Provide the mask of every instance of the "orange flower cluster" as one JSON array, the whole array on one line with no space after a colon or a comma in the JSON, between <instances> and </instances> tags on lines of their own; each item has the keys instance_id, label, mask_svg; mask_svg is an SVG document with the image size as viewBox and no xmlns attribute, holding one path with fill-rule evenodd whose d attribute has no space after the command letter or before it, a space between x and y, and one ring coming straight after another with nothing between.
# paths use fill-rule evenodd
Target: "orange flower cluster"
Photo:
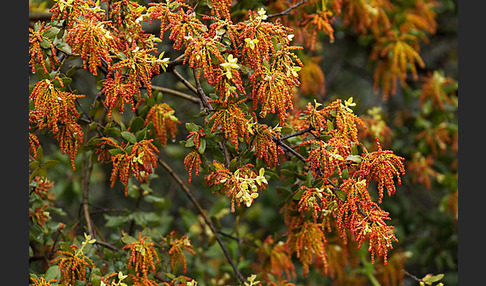
<instances>
[{"instance_id":1,"label":"orange flower cluster","mask_svg":"<svg viewBox=\"0 0 486 286\"><path fill-rule=\"evenodd\" d=\"M196 76L200 77L201 73L200 71L202 70L206 79L209 84L214 85L217 83L216 79L217 69L219 69L219 64L225 62L225 60L222 55L218 48L224 48L224 45L212 38L200 36L194 39L190 43L187 43L187 47L184 53L184 63L188 63L190 68L198 69Z\"/></svg>"},{"instance_id":2,"label":"orange flower cluster","mask_svg":"<svg viewBox=\"0 0 486 286\"><path fill-rule=\"evenodd\" d=\"M292 90L293 86L299 84L296 78L285 73L279 70L271 70L265 67L262 67L250 76L250 80L253 86L252 88L253 98L253 107L256 111L259 102L261 110L260 115L264 119L268 113L276 113L277 111L280 119L280 124L285 124L285 119L290 116L289 111L293 110L292 94L293 95Z\"/></svg>"},{"instance_id":3,"label":"orange flower cluster","mask_svg":"<svg viewBox=\"0 0 486 286\"><path fill-rule=\"evenodd\" d=\"M250 140L249 139L249 132L247 126L249 120L245 117L245 113L237 106L244 101L242 101L225 103L225 102L211 100L210 103L216 103L217 105L216 111L214 113L208 120L214 120L214 122L210 132L216 132L219 128L223 133L225 138L230 140L230 141L235 147L235 149L238 149L239 143L240 138L246 141Z\"/></svg>"},{"instance_id":4,"label":"orange flower cluster","mask_svg":"<svg viewBox=\"0 0 486 286\"><path fill-rule=\"evenodd\" d=\"M289 230L289 235L286 244L291 254L296 253L297 257L303 266L303 275L306 276L309 272L309 266L316 263L315 260L322 265L323 271L326 272L327 268L327 256L325 251L326 245L326 238L321 226L316 223L305 221L297 227L295 225L290 232Z\"/></svg>"},{"instance_id":5,"label":"orange flower cluster","mask_svg":"<svg viewBox=\"0 0 486 286\"><path fill-rule=\"evenodd\" d=\"M51 40L43 35L45 33L52 28L52 26L43 22L40 25L36 24L33 29L29 27L29 64L33 73L35 73L35 64L40 63L43 69L46 74L48 73L44 54L47 54L49 59L51 63L58 63L54 46Z\"/></svg>"},{"instance_id":6,"label":"orange flower cluster","mask_svg":"<svg viewBox=\"0 0 486 286\"><path fill-rule=\"evenodd\" d=\"M374 263L375 255L382 256L386 265L388 248L393 249L392 240L398 242L396 237L393 232L393 226L387 226L384 220L389 220L388 213L380 209L378 205L372 201L367 189L367 185L365 181L357 181L353 178L345 181L341 186L340 190L346 192L346 201L343 202L339 201L339 207L337 213L337 221L342 239L346 241L346 229L350 230L354 235L358 243L358 249L367 238L369 242L368 252L370 250L372 262Z\"/></svg>"},{"instance_id":7,"label":"orange flower cluster","mask_svg":"<svg viewBox=\"0 0 486 286\"><path fill-rule=\"evenodd\" d=\"M278 155L284 153L282 149L274 142L274 138L276 139L280 138L281 133L279 132L279 128L271 128L264 124L258 124L252 131L254 135L251 141L250 149L254 148L255 152L255 156L260 159L264 159L265 163L268 167L274 167L278 162Z\"/></svg>"},{"instance_id":8,"label":"orange flower cluster","mask_svg":"<svg viewBox=\"0 0 486 286\"><path fill-rule=\"evenodd\" d=\"M342 171L346 166L346 162L344 157L337 153L337 149L332 150L328 150L329 146L326 142L313 140L303 142L300 146L310 145L312 144L318 146L311 150L308 157L305 161L310 162L310 166L314 176L318 175L327 178L332 176L334 171L337 170L340 178L342 178Z\"/></svg>"},{"instance_id":9,"label":"orange flower cluster","mask_svg":"<svg viewBox=\"0 0 486 286\"><path fill-rule=\"evenodd\" d=\"M296 276L294 263L293 264L286 244L282 242L275 243L273 238L270 234L263 242L263 244L261 248L257 250L261 264L261 268L267 277L269 273L277 277L279 282L284 282L282 281L283 271L285 274L287 279L291 279L291 275L295 277Z\"/></svg>"},{"instance_id":10,"label":"orange flower cluster","mask_svg":"<svg viewBox=\"0 0 486 286\"><path fill-rule=\"evenodd\" d=\"M444 110L444 103L448 104L452 104L451 95L447 93L444 89L446 86L451 85L455 83L454 79L448 77L444 77L440 71L435 71L427 76L421 78L424 83L422 87L422 91L420 95L420 104L422 108L425 102L430 99L434 105L438 105L441 110Z\"/></svg>"},{"instance_id":11,"label":"orange flower cluster","mask_svg":"<svg viewBox=\"0 0 486 286\"><path fill-rule=\"evenodd\" d=\"M352 99L351 98L343 103L342 100L338 99L322 109L322 112L326 118L334 118L335 124L334 129L327 132L327 135L331 135L339 137L341 136L354 143L358 145L359 144L358 135L358 126L366 128L364 122L357 116L356 116L348 106L353 106Z\"/></svg>"},{"instance_id":12,"label":"orange flower cluster","mask_svg":"<svg viewBox=\"0 0 486 286\"><path fill-rule=\"evenodd\" d=\"M397 35L394 31L390 31L387 36L379 39L370 56L370 59L378 62L374 77L375 81L374 86L375 90L377 90L381 79L383 86L382 90L386 98L389 93L395 94L398 80L404 87L406 84L407 73L410 68L414 79L418 79L415 61L421 68L425 68L425 64L419 54L419 43L416 37L408 34Z\"/></svg>"},{"instance_id":13,"label":"orange flower cluster","mask_svg":"<svg viewBox=\"0 0 486 286\"><path fill-rule=\"evenodd\" d=\"M90 258L84 254L84 252L75 245L70 245L70 249L66 251L62 250L58 250L56 253L57 257L51 260L50 263L57 263L61 270L61 279L60 281L61 285L75 285L76 280L86 281L87 270L93 268L94 264Z\"/></svg>"},{"instance_id":14,"label":"orange flower cluster","mask_svg":"<svg viewBox=\"0 0 486 286\"><path fill-rule=\"evenodd\" d=\"M192 249L193 247L190 242L187 236L183 236L180 238L175 238L175 233L173 230L168 236L163 238L161 244L166 244L169 249L170 260L171 268L174 272L178 264L182 264L183 268L183 273L186 273L187 269L186 258L183 252L184 250L194 255L196 253Z\"/></svg>"},{"instance_id":15,"label":"orange flower cluster","mask_svg":"<svg viewBox=\"0 0 486 286\"><path fill-rule=\"evenodd\" d=\"M330 38L330 42L334 42L334 30L331 25L334 16L332 12L328 11L319 11L316 13L311 14L306 16L306 18L302 22L303 27L304 25L304 30L310 32L310 37L305 37L307 44L311 50L314 50L318 32L322 31L326 33Z\"/></svg>"},{"instance_id":16,"label":"orange flower cluster","mask_svg":"<svg viewBox=\"0 0 486 286\"><path fill-rule=\"evenodd\" d=\"M43 277L35 277L31 276L30 279L33 283L32 285L35 286L51 286L53 282L54 283L57 282L57 279L52 279L48 281Z\"/></svg>"},{"instance_id":17,"label":"orange flower cluster","mask_svg":"<svg viewBox=\"0 0 486 286\"><path fill-rule=\"evenodd\" d=\"M158 3L149 3L150 8L147 11L147 15L151 20L151 22L156 19L161 20L160 33L161 39L166 30L172 30L169 39L174 41L173 48L179 50L183 44L188 40L197 38L205 35L206 31L206 26L196 18L196 15L192 8L183 2L185 1L176 0L170 1ZM184 8L188 10L184 12ZM188 45L186 42L186 48Z\"/></svg>"},{"instance_id":18,"label":"orange flower cluster","mask_svg":"<svg viewBox=\"0 0 486 286\"><path fill-rule=\"evenodd\" d=\"M144 125L148 125L151 121L153 123L157 140L164 146L166 145L169 133L172 139L175 139L177 130L177 125L175 124L180 124L180 121L173 115L175 111L171 107L165 103L161 103L155 105L151 107L146 117Z\"/></svg>"},{"instance_id":19,"label":"orange flower cluster","mask_svg":"<svg viewBox=\"0 0 486 286\"><path fill-rule=\"evenodd\" d=\"M403 162L404 158L394 155L392 151L388 150L383 151L378 140L376 141L379 150L364 155L359 172L361 179L366 178L368 183L372 179L378 182L379 198L380 204L383 197L383 190L385 186L387 189L388 195L394 194L396 189L394 182L394 176L396 176L398 181L399 186L401 183L400 173L405 175L405 170Z\"/></svg>"},{"instance_id":20,"label":"orange flower cluster","mask_svg":"<svg viewBox=\"0 0 486 286\"><path fill-rule=\"evenodd\" d=\"M424 186L429 189L432 189L432 180L437 178L440 174L435 170L433 168L435 162L431 154L430 154L425 157L418 152L413 154L412 160L407 164L407 171L411 174L413 174L412 181L414 183L425 185Z\"/></svg>"},{"instance_id":21,"label":"orange flower cluster","mask_svg":"<svg viewBox=\"0 0 486 286\"><path fill-rule=\"evenodd\" d=\"M34 134L29 132L29 154L33 156L35 158L37 158L37 150L40 145L40 143L38 137ZM29 128L30 130L30 125Z\"/></svg>"},{"instance_id":22,"label":"orange flower cluster","mask_svg":"<svg viewBox=\"0 0 486 286\"><path fill-rule=\"evenodd\" d=\"M319 218L324 220L328 213L332 211L333 206L331 194L324 190L332 186L324 186L320 188L310 188L305 186L301 186L300 191L300 198L297 204L299 212L311 212L313 219L316 224Z\"/></svg>"},{"instance_id":23,"label":"orange flower cluster","mask_svg":"<svg viewBox=\"0 0 486 286\"><path fill-rule=\"evenodd\" d=\"M261 68L263 60L270 61L270 56L276 54L275 46L279 45L285 47L289 45L290 41L288 35L292 33L292 29L286 27L280 22L270 22L266 21L267 17L264 10L262 9L258 11L248 11L249 21L244 22L240 22L238 29L240 31L239 42L242 44L241 49L241 58L245 59L245 64L249 67L256 71Z\"/></svg>"},{"instance_id":24,"label":"orange flower cluster","mask_svg":"<svg viewBox=\"0 0 486 286\"><path fill-rule=\"evenodd\" d=\"M224 167L221 163L214 161L213 164L213 170L211 170L210 174L205 177L206 182L208 186L218 186L220 193L224 194L231 198L231 209L233 213L235 210L235 203L238 207L243 202L248 208L258 196L261 191L266 188L268 183L264 175L264 168L260 169L258 175L252 164L247 164L233 172L233 173Z\"/></svg>"},{"instance_id":25,"label":"orange flower cluster","mask_svg":"<svg viewBox=\"0 0 486 286\"><path fill-rule=\"evenodd\" d=\"M121 70L117 70L112 78L108 78L103 82L103 86L102 93L106 95L104 102L108 109L108 115L111 119L113 110L118 109L119 113L124 113L124 103L130 103L133 111L135 108L134 97L135 95L140 96L140 89L135 85L130 82L127 82L124 78Z\"/></svg>"},{"instance_id":26,"label":"orange flower cluster","mask_svg":"<svg viewBox=\"0 0 486 286\"><path fill-rule=\"evenodd\" d=\"M112 81L105 81L103 85L105 89L102 91L108 95L104 103L108 106L112 107L120 105L120 112L123 112L123 108L122 99L132 103L132 109L135 113L135 107L133 104L133 97L137 96L140 97L140 88L145 86L148 97L151 97L152 91L151 77L156 74L160 73L160 68L162 61L149 53L157 50L155 48L147 49L141 49L133 42L131 46L127 46L124 53L119 53L120 61L110 66L106 78L114 77ZM130 93L122 90L127 88ZM127 96L132 97L127 100ZM112 109L109 110L111 115Z\"/></svg>"},{"instance_id":27,"label":"orange flower cluster","mask_svg":"<svg viewBox=\"0 0 486 286\"><path fill-rule=\"evenodd\" d=\"M138 240L134 242L128 243L121 249L129 249L130 253L129 260L127 268L129 269L134 265L134 270L137 278L142 278L147 279L147 274L156 272L156 263L158 264L160 261L154 246L154 242L147 242L146 240L147 236L142 237L140 231L139 233Z\"/></svg>"},{"instance_id":28,"label":"orange flower cluster","mask_svg":"<svg viewBox=\"0 0 486 286\"><path fill-rule=\"evenodd\" d=\"M44 226L45 222L50 218L49 212L46 211L47 204L46 204L41 207L38 207L34 209L36 210L29 209L29 219L33 220L32 221L40 226Z\"/></svg>"},{"instance_id":29,"label":"orange flower cluster","mask_svg":"<svg viewBox=\"0 0 486 286\"><path fill-rule=\"evenodd\" d=\"M102 61L111 62L110 50L114 45L114 40L106 26L111 25L107 22L99 22L98 19L88 18L89 19L80 20L76 19L76 25L67 31L66 42L70 45L73 53L78 53L83 61L83 67L88 70L87 64L89 64L89 70L93 75L97 76L97 67L102 66Z\"/></svg>"},{"instance_id":30,"label":"orange flower cluster","mask_svg":"<svg viewBox=\"0 0 486 286\"><path fill-rule=\"evenodd\" d=\"M99 154L98 159L104 161L107 157L109 152L113 167L110 179L111 183L111 187L113 187L118 177L125 188L125 196L127 196L128 188L128 180L131 173L133 173L140 182L148 181L148 175L153 173L153 169L157 167L157 157L155 153L158 153L158 149L152 144L153 139L146 140L142 140L131 145L125 146L124 144L120 145L110 138L103 137L101 141L97 145L96 153ZM110 148L107 153L106 147Z\"/></svg>"},{"instance_id":31,"label":"orange flower cluster","mask_svg":"<svg viewBox=\"0 0 486 286\"><path fill-rule=\"evenodd\" d=\"M192 152L191 152L185 157L184 162L185 168L187 172L188 170L189 176L188 182L191 183L192 179L192 174L193 170L195 171L195 175L198 176L199 174L199 167L202 163L200 155L198 151L197 150Z\"/></svg>"},{"instance_id":32,"label":"orange flower cluster","mask_svg":"<svg viewBox=\"0 0 486 286\"><path fill-rule=\"evenodd\" d=\"M366 34L370 32L375 35L378 35L382 29L389 29L391 26L390 20L387 15L387 12L391 11L394 7L389 0L374 0L370 1L354 0L348 0L344 12L344 24L347 26L352 26L358 32L362 34Z\"/></svg>"},{"instance_id":33,"label":"orange flower cluster","mask_svg":"<svg viewBox=\"0 0 486 286\"><path fill-rule=\"evenodd\" d=\"M68 30L76 25L76 21L82 16L86 19L94 18L100 21L104 18L104 13L98 13L101 11L98 5L94 1L90 0L74 0L70 1L55 1L54 5L49 10L52 14L51 21L64 21Z\"/></svg>"},{"instance_id":34,"label":"orange flower cluster","mask_svg":"<svg viewBox=\"0 0 486 286\"><path fill-rule=\"evenodd\" d=\"M51 129L60 146L62 154L69 154L73 170L75 170L74 162L77 154L78 149L82 146L84 139L84 134L81 126L76 122L79 116L79 114L75 107L75 100L85 96L62 91L63 83L61 79L57 77L55 78L61 87L57 87L54 82L46 79L38 82L28 98L34 102L34 109L29 112L29 121L35 122L40 130L47 128ZM32 138L32 146L36 146L36 139Z\"/></svg>"}]
</instances>

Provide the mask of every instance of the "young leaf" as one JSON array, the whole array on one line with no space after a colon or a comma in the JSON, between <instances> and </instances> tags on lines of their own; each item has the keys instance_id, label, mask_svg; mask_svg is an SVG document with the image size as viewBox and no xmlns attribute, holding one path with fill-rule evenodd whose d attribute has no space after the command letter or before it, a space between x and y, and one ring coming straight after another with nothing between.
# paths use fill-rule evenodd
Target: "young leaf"
<instances>
[{"instance_id":1,"label":"young leaf","mask_svg":"<svg viewBox=\"0 0 486 286\"><path fill-rule=\"evenodd\" d=\"M130 132L126 131L122 131L124 132L121 132L121 136L126 140L131 143L134 144L137 142L137 137L136 139L135 135Z\"/></svg>"}]
</instances>

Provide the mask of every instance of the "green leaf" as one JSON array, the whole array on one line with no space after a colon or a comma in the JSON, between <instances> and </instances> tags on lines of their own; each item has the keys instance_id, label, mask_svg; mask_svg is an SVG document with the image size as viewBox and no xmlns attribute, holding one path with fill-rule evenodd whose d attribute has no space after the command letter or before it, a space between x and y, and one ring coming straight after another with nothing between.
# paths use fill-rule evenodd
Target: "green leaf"
<instances>
[{"instance_id":1,"label":"green leaf","mask_svg":"<svg viewBox=\"0 0 486 286\"><path fill-rule=\"evenodd\" d=\"M360 163L362 160L360 155L350 155L345 159L351 161L358 163Z\"/></svg>"},{"instance_id":2,"label":"green leaf","mask_svg":"<svg viewBox=\"0 0 486 286\"><path fill-rule=\"evenodd\" d=\"M112 137L119 137L121 136L121 132L119 128L113 127L106 127L104 131L105 135Z\"/></svg>"},{"instance_id":3,"label":"green leaf","mask_svg":"<svg viewBox=\"0 0 486 286\"><path fill-rule=\"evenodd\" d=\"M58 160L49 160L47 161L42 165L46 168L50 168L55 166L60 163L59 162Z\"/></svg>"},{"instance_id":4,"label":"green leaf","mask_svg":"<svg viewBox=\"0 0 486 286\"><path fill-rule=\"evenodd\" d=\"M124 132L121 132L121 136L126 140L131 143L134 144L137 142L137 139L135 135L130 132L126 131L122 131Z\"/></svg>"},{"instance_id":5,"label":"green leaf","mask_svg":"<svg viewBox=\"0 0 486 286\"><path fill-rule=\"evenodd\" d=\"M136 138L137 142L139 142L145 139L146 137L147 132L146 128L143 129L137 132L137 134Z\"/></svg>"},{"instance_id":6,"label":"green leaf","mask_svg":"<svg viewBox=\"0 0 486 286\"><path fill-rule=\"evenodd\" d=\"M337 194L337 197L344 201L347 199L347 193L341 190L337 189L335 189L335 193Z\"/></svg>"},{"instance_id":7,"label":"green leaf","mask_svg":"<svg viewBox=\"0 0 486 286\"><path fill-rule=\"evenodd\" d=\"M144 120L140 117L136 117L134 118L133 118L130 124L130 128L131 132L135 132L134 133L138 131L142 128L143 128L144 124Z\"/></svg>"},{"instance_id":8,"label":"green leaf","mask_svg":"<svg viewBox=\"0 0 486 286\"><path fill-rule=\"evenodd\" d=\"M296 193L293 195L292 200L296 200L296 201L300 200L301 197L304 190L305 189L302 189L300 190Z\"/></svg>"},{"instance_id":9,"label":"green leaf","mask_svg":"<svg viewBox=\"0 0 486 286\"><path fill-rule=\"evenodd\" d=\"M191 132L199 131L200 127L194 123L190 122L189 122L185 124L186 129Z\"/></svg>"},{"instance_id":10,"label":"green leaf","mask_svg":"<svg viewBox=\"0 0 486 286\"><path fill-rule=\"evenodd\" d=\"M111 154L109 155L113 155L112 156L119 154L123 152L123 150L119 149L111 149L107 151Z\"/></svg>"},{"instance_id":11,"label":"green leaf","mask_svg":"<svg viewBox=\"0 0 486 286\"><path fill-rule=\"evenodd\" d=\"M191 137L186 141L184 146L188 148L195 146L194 139L194 137Z\"/></svg>"},{"instance_id":12,"label":"green leaf","mask_svg":"<svg viewBox=\"0 0 486 286\"><path fill-rule=\"evenodd\" d=\"M133 237L129 235L126 235L122 237L121 240L124 244L127 244L132 243L137 241L138 240Z\"/></svg>"},{"instance_id":13,"label":"green leaf","mask_svg":"<svg viewBox=\"0 0 486 286\"><path fill-rule=\"evenodd\" d=\"M46 272L44 276L44 279L47 281L54 279L56 279L58 282L60 279L60 274L61 276L60 268L58 265L54 265L50 267L49 268Z\"/></svg>"},{"instance_id":14,"label":"green leaf","mask_svg":"<svg viewBox=\"0 0 486 286\"><path fill-rule=\"evenodd\" d=\"M201 155L202 154L205 152L206 146L206 140L204 139L200 139L198 151Z\"/></svg>"},{"instance_id":15,"label":"green leaf","mask_svg":"<svg viewBox=\"0 0 486 286\"><path fill-rule=\"evenodd\" d=\"M71 48L67 43L63 42L59 42L55 44L56 48L57 48L62 51L68 54L71 54L72 53Z\"/></svg>"},{"instance_id":16,"label":"green leaf","mask_svg":"<svg viewBox=\"0 0 486 286\"><path fill-rule=\"evenodd\" d=\"M105 224L106 227L116 228L124 225L129 221L129 217L125 216L114 216L104 215L105 219L107 220Z\"/></svg>"},{"instance_id":17,"label":"green leaf","mask_svg":"<svg viewBox=\"0 0 486 286\"><path fill-rule=\"evenodd\" d=\"M60 29L56 27L51 26L51 28L50 28L43 33L43 36L49 38L51 38L55 36L59 33Z\"/></svg>"},{"instance_id":18,"label":"green leaf","mask_svg":"<svg viewBox=\"0 0 486 286\"><path fill-rule=\"evenodd\" d=\"M29 168L34 170L38 168L39 167L39 163L36 159L36 161L34 161L30 163L29 164Z\"/></svg>"},{"instance_id":19,"label":"green leaf","mask_svg":"<svg viewBox=\"0 0 486 286\"><path fill-rule=\"evenodd\" d=\"M427 274L426 276L422 278L423 281L430 285L429 283L432 283L440 281L444 276L444 274L439 274L435 275Z\"/></svg>"},{"instance_id":20,"label":"green leaf","mask_svg":"<svg viewBox=\"0 0 486 286\"><path fill-rule=\"evenodd\" d=\"M329 130L333 130L334 128L334 126L332 122L333 121L327 120L327 129ZM333 109L331 112L334 111Z\"/></svg>"}]
</instances>

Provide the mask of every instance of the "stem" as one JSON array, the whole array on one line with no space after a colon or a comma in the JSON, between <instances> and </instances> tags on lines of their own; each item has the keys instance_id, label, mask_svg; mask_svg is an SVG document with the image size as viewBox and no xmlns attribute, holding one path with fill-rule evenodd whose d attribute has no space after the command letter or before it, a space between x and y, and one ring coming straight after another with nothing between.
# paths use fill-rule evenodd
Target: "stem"
<instances>
[{"instance_id":1,"label":"stem","mask_svg":"<svg viewBox=\"0 0 486 286\"><path fill-rule=\"evenodd\" d=\"M194 205L197 209L200 215L202 216L205 223L211 230L222 250L227 260L230 264L233 269L238 280L245 283L246 279L239 271L235 263L231 257L226 247L220 238L219 233L209 219L206 214L204 210L200 205L197 200L192 193L189 188L174 171L167 163L160 158L158 158L158 162L174 179L185 193L189 199Z\"/></svg>"},{"instance_id":2,"label":"stem","mask_svg":"<svg viewBox=\"0 0 486 286\"><path fill-rule=\"evenodd\" d=\"M83 161L81 173L82 175L81 181L82 191L82 207L87 227L88 233L91 237L95 238L95 232L94 234L92 222L89 211L89 184L91 172L93 167L93 163L91 159L86 157L86 152L83 152Z\"/></svg>"},{"instance_id":3,"label":"stem","mask_svg":"<svg viewBox=\"0 0 486 286\"><path fill-rule=\"evenodd\" d=\"M213 110L213 108L206 98L208 98L203 89L202 88L199 78L195 75L195 70L193 70L196 84L197 95L198 95L204 107L208 110ZM219 146L222 150L224 155L225 163L225 167L229 169L230 163L230 158L229 153L226 146L226 142L225 138L222 138L221 142L219 142Z\"/></svg>"},{"instance_id":4,"label":"stem","mask_svg":"<svg viewBox=\"0 0 486 286\"><path fill-rule=\"evenodd\" d=\"M305 129L295 133L291 134L285 136L280 138L281 141L294 137L299 136L306 133L311 131L315 129L313 127L309 127Z\"/></svg>"},{"instance_id":5,"label":"stem","mask_svg":"<svg viewBox=\"0 0 486 286\"><path fill-rule=\"evenodd\" d=\"M268 14L268 18L278 17L279 16L288 15L291 11L304 4L308 1L306 0L302 0L304 1L299 2L285 10L281 12L269 15Z\"/></svg>"},{"instance_id":6,"label":"stem","mask_svg":"<svg viewBox=\"0 0 486 286\"><path fill-rule=\"evenodd\" d=\"M163 87L152 85L152 89L162 91L162 92L174 95L190 101L196 103L200 103L200 100L197 98L187 94L178 91Z\"/></svg>"},{"instance_id":7,"label":"stem","mask_svg":"<svg viewBox=\"0 0 486 286\"><path fill-rule=\"evenodd\" d=\"M187 88L193 92L193 93L198 94L198 92L194 86L190 83L181 75L174 69L172 72Z\"/></svg>"},{"instance_id":8,"label":"stem","mask_svg":"<svg viewBox=\"0 0 486 286\"><path fill-rule=\"evenodd\" d=\"M415 276L404 269L401 269L402 272L413 279L420 283L420 282L424 283L425 282L421 279Z\"/></svg>"}]
</instances>

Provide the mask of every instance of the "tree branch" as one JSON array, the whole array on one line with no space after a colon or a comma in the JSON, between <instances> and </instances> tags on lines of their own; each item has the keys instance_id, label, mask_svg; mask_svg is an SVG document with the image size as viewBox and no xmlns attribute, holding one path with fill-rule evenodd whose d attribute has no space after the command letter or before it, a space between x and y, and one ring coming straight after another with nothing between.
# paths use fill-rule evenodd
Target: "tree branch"
<instances>
[{"instance_id":1,"label":"tree branch","mask_svg":"<svg viewBox=\"0 0 486 286\"><path fill-rule=\"evenodd\" d=\"M273 14L266 16L269 18L280 17L278 16L288 15L291 11L304 4L308 1L306 0L302 0L304 1L299 2L285 10L281 12Z\"/></svg>"},{"instance_id":2,"label":"tree branch","mask_svg":"<svg viewBox=\"0 0 486 286\"><path fill-rule=\"evenodd\" d=\"M175 69L171 71L185 86L195 94L198 94L198 92L194 86L190 83L179 73L178 73Z\"/></svg>"},{"instance_id":3,"label":"tree branch","mask_svg":"<svg viewBox=\"0 0 486 286\"><path fill-rule=\"evenodd\" d=\"M93 167L93 163L91 159L86 157L86 152L83 152L83 161L81 173L82 175L81 181L82 191L82 206L83 212L87 227L88 233L91 237L95 238L95 232L93 231L93 227L92 222L89 211L89 184L91 172Z\"/></svg>"},{"instance_id":4,"label":"tree branch","mask_svg":"<svg viewBox=\"0 0 486 286\"><path fill-rule=\"evenodd\" d=\"M160 158L158 158L158 162L174 179L185 193L189 199L194 205L197 209L200 215L202 216L205 223L211 230L222 250L227 260L230 264L233 269L238 280L245 283L246 279L239 271L235 263L231 257L228 250L221 239L218 232L207 216L204 210L200 205L192 193L189 188L182 180L167 163Z\"/></svg>"},{"instance_id":5,"label":"tree branch","mask_svg":"<svg viewBox=\"0 0 486 286\"><path fill-rule=\"evenodd\" d=\"M163 87L152 85L152 89L154 90L158 90L163 92L166 93L177 96L195 103L200 103L200 100L197 98L188 94L184 93L171 89Z\"/></svg>"},{"instance_id":6,"label":"tree branch","mask_svg":"<svg viewBox=\"0 0 486 286\"><path fill-rule=\"evenodd\" d=\"M52 16L52 13L50 12L29 12L29 21L50 21Z\"/></svg>"}]
</instances>

